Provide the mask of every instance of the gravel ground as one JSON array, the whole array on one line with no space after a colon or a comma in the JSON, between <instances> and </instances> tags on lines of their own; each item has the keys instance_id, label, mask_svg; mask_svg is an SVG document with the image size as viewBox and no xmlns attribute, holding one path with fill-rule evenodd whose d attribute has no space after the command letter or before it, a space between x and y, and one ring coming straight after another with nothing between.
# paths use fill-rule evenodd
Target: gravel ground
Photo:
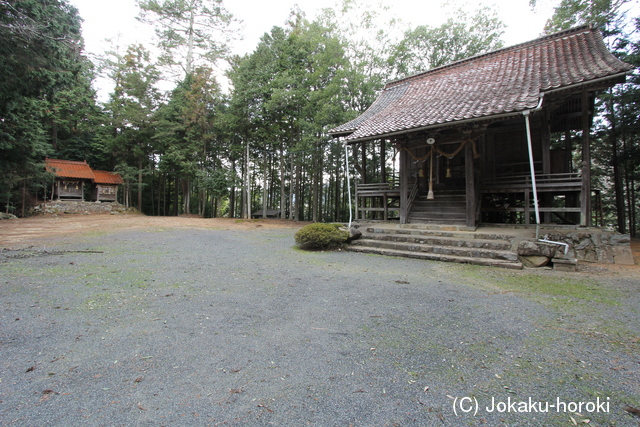
<instances>
[{"instance_id":1,"label":"gravel ground","mask_svg":"<svg viewBox=\"0 0 640 427\"><path fill-rule=\"evenodd\" d=\"M640 281L635 273L621 275L592 268L590 273L560 273L549 270L511 271L342 252L305 252L293 249L293 229L220 230L155 228L99 231L50 239L30 248L0 253L0 425L14 426L248 426L476 426L578 426L639 426L640 417L625 411L640 407Z\"/></svg>"}]
</instances>

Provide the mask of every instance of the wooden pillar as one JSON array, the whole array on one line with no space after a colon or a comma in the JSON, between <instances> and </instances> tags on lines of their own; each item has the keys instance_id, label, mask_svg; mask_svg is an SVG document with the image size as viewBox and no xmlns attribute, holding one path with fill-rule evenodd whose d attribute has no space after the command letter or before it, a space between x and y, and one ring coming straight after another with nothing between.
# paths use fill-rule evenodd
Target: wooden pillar
<instances>
[{"instance_id":1,"label":"wooden pillar","mask_svg":"<svg viewBox=\"0 0 640 427\"><path fill-rule=\"evenodd\" d=\"M541 147L542 169L542 174L551 174L551 156L550 152L551 136L549 118L549 112L546 108L542 111L541 118ZM553 194L548 193L541 194L542 206L548 207L552 205ZM551 223L551 212L544 212L542 223Z\"/></svg>"},{"instance_id":2,"label":"wooden pillar","mask_svg":"<svg viewBox=\"0 0 640 427\"><path fill-rule=\"evenodd\" d=\"M476 197L474 173L474 164L472 144L468 142L465 146L465 175L466 197L466 226L476 228Z\"/></svg>"},{"instance_id":3,"label":"wooden pillar","mask_svg":"<svg viewBox=\"0 0 640 427\"><path fill-rule=\"evenodd\" d=\"M531 191L527 188L525 188L524 197L525 206L524 207L525 221L525 225L530 225L530 218L531 214L530 203Z\"/></svg>"},{"instance_id":4,"label":"wooden pillar","mask_svg":"<svg viewBox=\"0 0 640 427\"><path fill-rule=\"evenodd\" d=\"M386 140L382 138L380 145L380 183L387 183L386 174ZM387 193L385 192L383 193L382 202L384 211L383 212L383 220L386 221L388 220L388 200Z\"/></svg>"},{"instance_id":5,"label":"wooden pillar","mask_svg":"<svg viewBox=\"0 0 640 427\"><path fill-rule=\"evenodd\" d=\"M550 146L551 139L549 119L549 115L548 110L544 109L541 115L541 145L542 153L541 151L542 165L542 173L547 174L551 173Z\"/></svg>"},{"instance_id":6,"label":"wooden pillar","mask_svg":"<svg viewBox=\"0 0 640 427\"><path fill-rule=\"evenodd\" d=\"M381 140L380 149L381 177L380 182L385 183L387 182L386 171L386 141L387 140L383 139Z\"/></svg>"},{"instance_id":7,"label":"wooden pillar","mask_svg":"<svg viewBox=\"0 0 640 427\"><path fill-rule=\"evenodd\" d=\"M591 212L590 199L591 192L590 171L590 165L591 161L590 150L590 124L589 97L586 88L583 88L582 93L581 105L582 111L582 175L581 198L581 211L580 225L587 227L591 226L590 210Z\"/></svg>"},{"instance_id":8,"label":"wooden pillar","mask_svg":"<svg viewBox=\"0 0 640 427\"><path fill-rule=\"evenodd\" d=\"M408 190L407 163L408 155L405 150L401 150L400 153L399 167L400 177L400 224L407 224L408 214L407 208L408 200Z\"/></svg>"},{"instance_id":9,"label":"wooden pillar","mask_svg":"<svg viewBox=\"0 0 640 427\"><path fill-rule=\"evenodd\" d=\"M384 210L383 217L384 221L387 221L388 219L388 197L386 192L384 192L383 195L383 206Z\"/></svg>"},{"instance_id":10,"label":"wooden pillar","mask_svg":"<svg viewBox=\"0 0 640 427\"><path fill-rule=\"evenodd\" d=\"M361 162L362 174L361 172L362 178L362 183L365 184L367 183L366 172L366 142L362 142L361 147Z\"/></svg>"},{"instance_id":11,"label":"wooden pillar","mask_svg":"<svg viewBox=\"0 0 640 427\"><path fill-rule=\"evenodd\" d=\"M567 124L565 124L566 127L564 135L565 149L565 162L564 166L565 168L564 172L569 173L573 172L572 163L572 145L571 140L570 131Z\"/></svg>"}]
</instances>

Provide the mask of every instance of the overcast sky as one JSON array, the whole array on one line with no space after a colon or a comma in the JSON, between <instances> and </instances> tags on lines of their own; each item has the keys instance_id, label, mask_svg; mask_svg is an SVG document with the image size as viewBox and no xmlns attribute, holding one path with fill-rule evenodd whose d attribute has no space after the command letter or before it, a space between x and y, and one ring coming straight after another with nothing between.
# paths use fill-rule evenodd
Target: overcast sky
<instances>
[{"instance_id":1,"label":"overcast sky","mask_svg":"<svg viewBox=\"0 0 640 427\"><path fill-rule=\"evenodd\" d=\"M83 33L87 54L101 54L110 47L105 39L119 39L119 45L125 47L133 43L141 43L151 47L153 32L150 26L138 22L135 18L139 13L135 0L68 0L77 7L83 20ZM225 0L224 5L235 17L243 22L243 39L234 46L234 53L242 54L252 52L257 45L261 36L275 26L283 26L293 6L297 4L306 14L308 18L313 18L319 8L335 6L334 0ZM543 6L537 14L529 8L529 0L477 0L470 2L455 0L449 2L474 11L479 3L490 6L495 5L500 17L507 26L504 39L508 46L530 40L539 36L547 19L551 16L550 0L537 0ZM392 5L387 13L392 17L400 18L405 23L414 27L418 25L438 26L447 19L446 11L456 10L456 6L442 7L447 0L384 0L386 4ZM363 1L375 7L380 1ZM104 100L104 89L100 97Z\"/></svg>"}]
</instances>

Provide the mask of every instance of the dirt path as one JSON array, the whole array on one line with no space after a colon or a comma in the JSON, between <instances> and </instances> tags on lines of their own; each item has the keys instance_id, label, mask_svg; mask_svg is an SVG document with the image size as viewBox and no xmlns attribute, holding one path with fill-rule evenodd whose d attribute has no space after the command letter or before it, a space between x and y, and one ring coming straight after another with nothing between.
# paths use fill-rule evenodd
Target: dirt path
<instances>
[{"instance_id":1,"label":"dirt path","mask_svg":"<svg viewBox=\"0 0 640 427\"><path fill-rule=\"evenodd\" d=\"M224 218L205 219L196 217L153 217L141 215L77 215L48 216L40 216L24 219L0 221L0 248L18 248L24 245L36 243L40 240L65 235L96 232L107 232L120 229L154 228L158 229L173 228L240 230L299 228L309 223L284 220L263 219L247 220Z\"/></svg>"},{"instance_id":2,"label":"dirt path","mask_svg":"<svg viewBox=\"0 0 640 427\"><path fill-rule=\"evenodd\" d=\"M197 217L156 217L132 214L124 215L95 214L90 215L71 214L73 215L57 215L40 216L24 219L0 221L0 249L19 249L61 236L79 235L89 233L107 233L114 230L165 229L239 230L278 229L297 229L311 222L295 222L287 220L263 219L246 220L225 218L211 218L205 219ZM640 239L633 239L630 246L637 264L632 266L604 264L583 264L582 271L588 274L605 274L612 273L640 277Z\"/></svg>"},{"instance_id":3,"label":"dirt path","mask_svg":"<svg viewBox=\"0 0 640 427\"><path fill-rule=\"evenodd\" d=\"M293 249L295 228L301 225L283 221L255 221L67 215L5 222L0 225L0 248L10 245L34 248L10 253L0 261L0 426L9 426L289 426L540 426L580 425L638 427L638 418L625 408L640 408L640 296L638 279L608 272L566 273L546 269L518 271L343 252L306 252ZM537 402L607 402L606 411L501 412L490 409L493 402L528 402L530 398ZM473 400L480 406L476 417L457 402Z\"/></svg>"}]
</instances>

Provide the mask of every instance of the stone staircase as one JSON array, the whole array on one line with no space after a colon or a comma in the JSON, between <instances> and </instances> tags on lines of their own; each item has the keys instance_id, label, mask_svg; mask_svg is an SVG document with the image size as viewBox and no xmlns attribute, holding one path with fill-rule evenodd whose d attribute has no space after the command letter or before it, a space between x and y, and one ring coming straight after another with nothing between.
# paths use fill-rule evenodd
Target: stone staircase
<instances>
[{"instance_id":1,"label":"stone staircase","mask_svg":"<svg viewBox=\"0 0 640 427\"><path fill-rule=\"evenodd\" d=\"M359 228L362 233L362 237L354 241L347 247L348 251L394 256L398 256L438 261L464 263L486 266L492 266L513 269L522 269L523 265L519 260L517 253L513 249L515 236L504 234L497 234L465 230L467 227L451 225L443 226L420 224L399 226L379 227L364 225Z\"/></svg>"},{"instance_id":2,"label":"stone staircase","mask_svg":"<svg viewBox=\"0 0 640 427\"><path fill-rule=\"evenodd\" d=\"M409 213L408 218L409 223L445 224L462 225L466 225L466 197L464 191L436 191L434 200L428 200L426 195L422 195L416 198Z\"/></svg>"}]
</instances>

